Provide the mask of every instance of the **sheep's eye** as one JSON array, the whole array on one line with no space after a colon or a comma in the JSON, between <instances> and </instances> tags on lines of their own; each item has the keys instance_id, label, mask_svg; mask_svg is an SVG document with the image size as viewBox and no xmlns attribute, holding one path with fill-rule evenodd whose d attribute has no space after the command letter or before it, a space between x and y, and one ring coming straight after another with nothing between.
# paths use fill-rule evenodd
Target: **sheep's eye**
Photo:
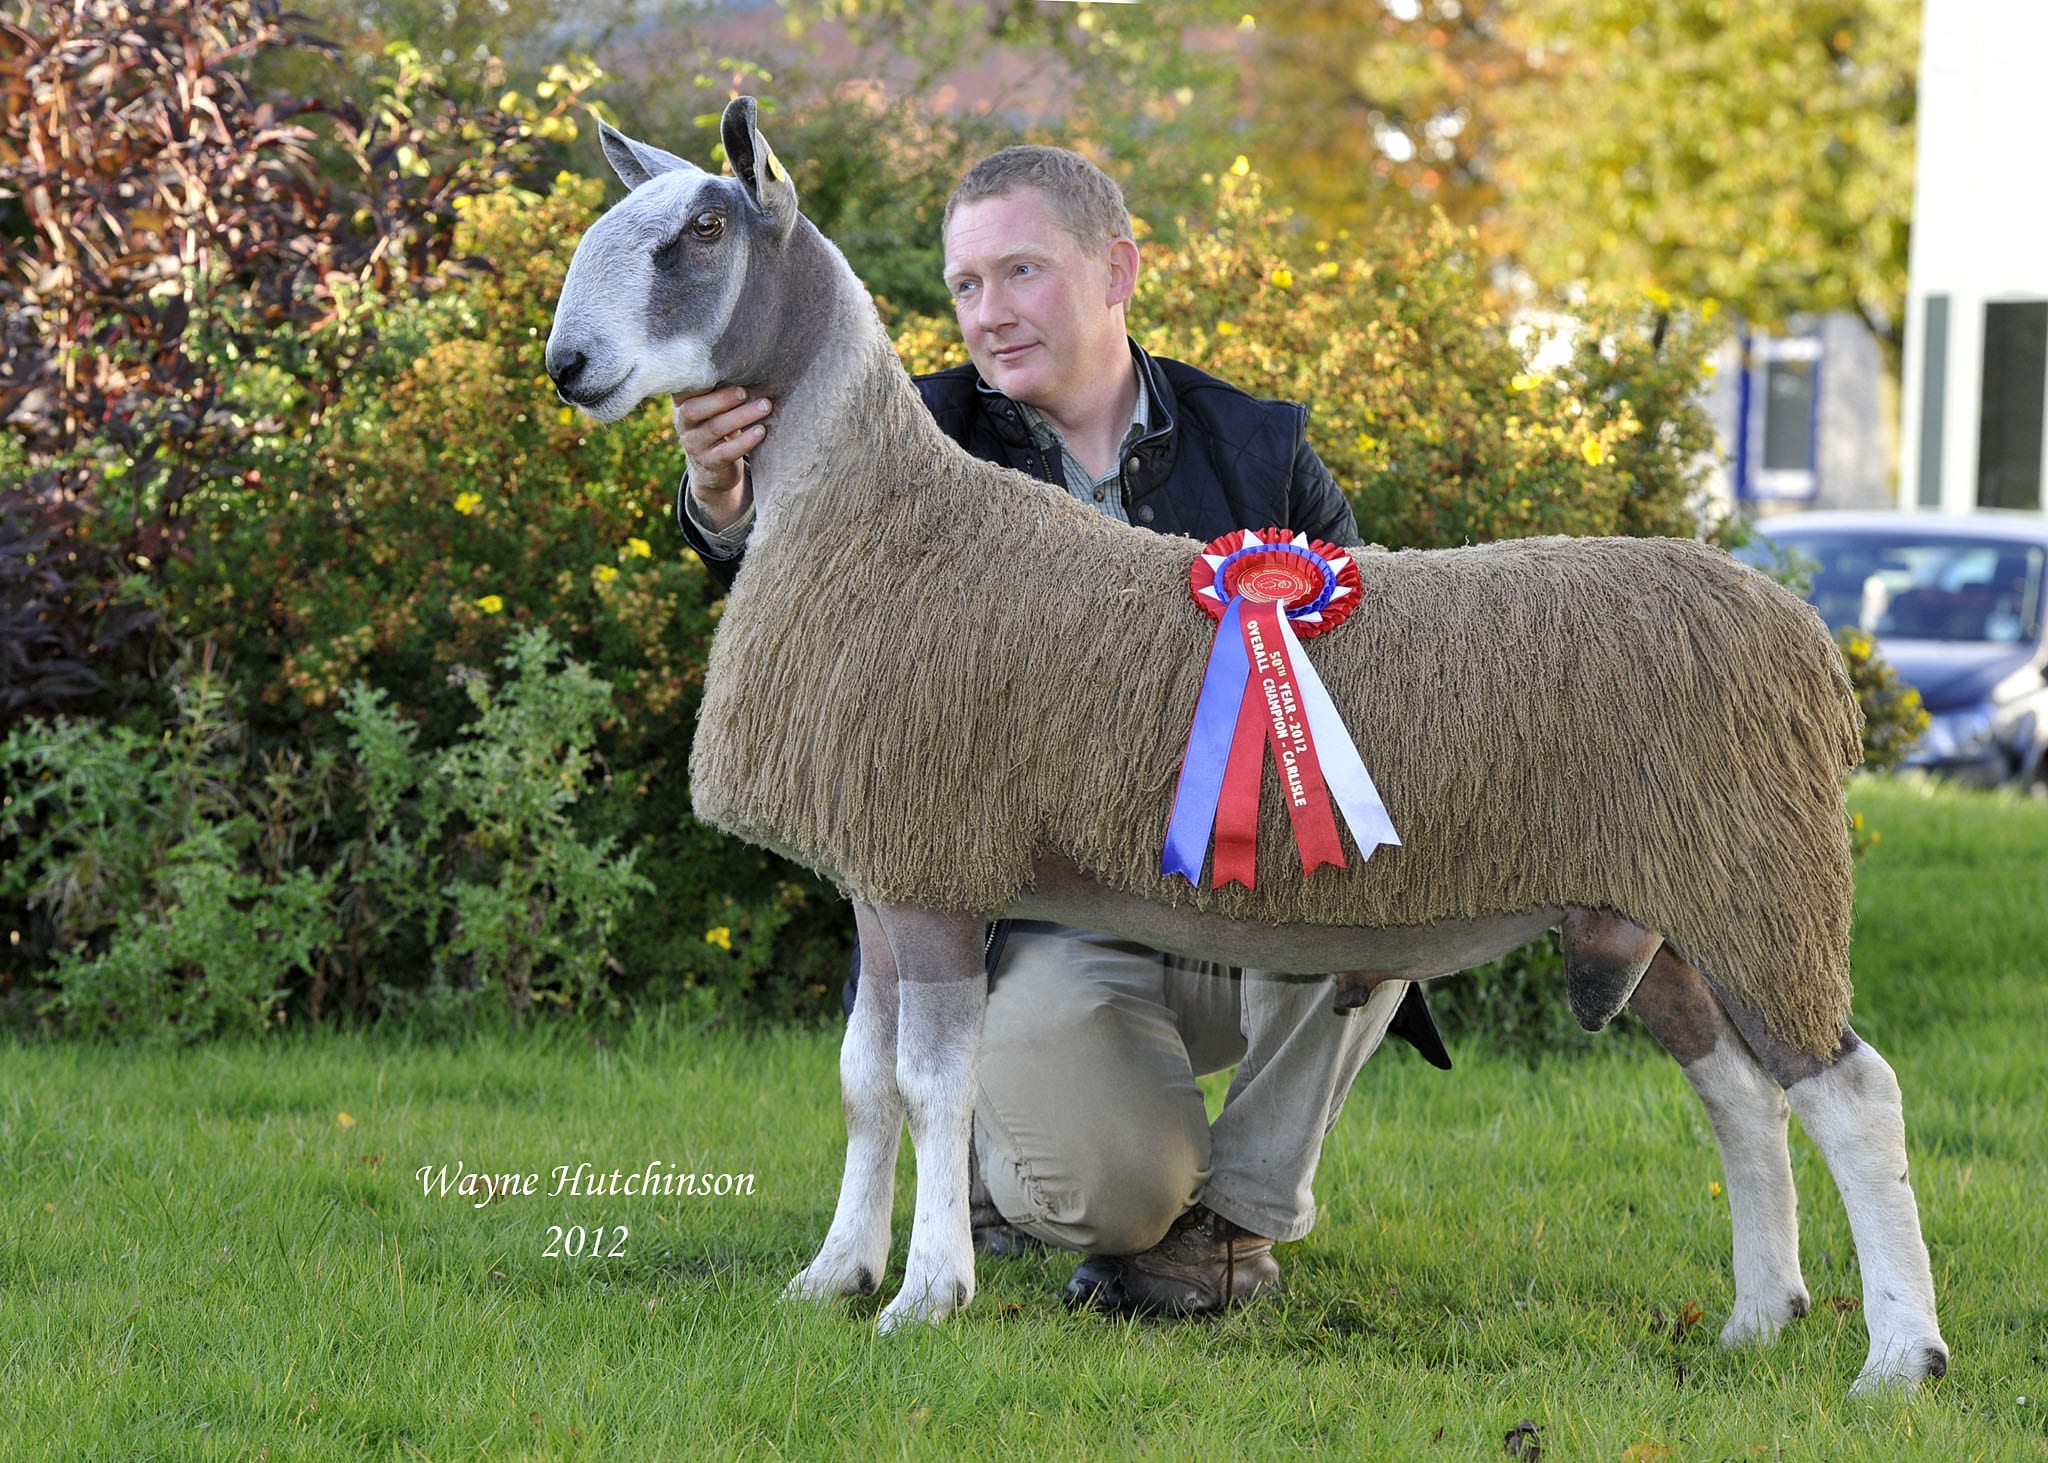
<instances>
[{"instance_id":1,"label":"sheep's eye","mask_svg":"<svg viewBox=\"0 0 2048 1463\"><path fill-rule=\"evenodd\" d=\"M687 237L704 243L716 239L723 233L726 220L722 210L707 209L698 213L681 229L658 246L652 253L657 266L666 268L675 264L682 244Z\"/></svg>"}]
</instances>

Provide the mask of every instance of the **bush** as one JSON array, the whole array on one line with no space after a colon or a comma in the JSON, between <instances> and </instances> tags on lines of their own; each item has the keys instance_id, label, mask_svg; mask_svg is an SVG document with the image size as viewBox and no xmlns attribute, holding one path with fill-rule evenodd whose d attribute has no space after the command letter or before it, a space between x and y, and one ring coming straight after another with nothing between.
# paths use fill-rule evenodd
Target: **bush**
<instances>
[{"instance_id":1,"label":"bush","mask_svg":"<svg viewBox=\"0 0 2048 1463\"><path fill-rule=\"evenodd\" d=\"M600 431L555 399L541 362L553 304L575 242L599 208L599 184L564 176L537 202L506 195L466 206L457 248L492 261L492 270L431 297L380 310L370 320L378 341L317 428L276 444L256 474L211 490L193 512L194 558L171 571L179 634L228 639L254 699L249 713L261 737L339 742L348 686L363 680L418 726L422 754L448 748L473 707L455 671L497 660L520 631L537 628L604 675L612 696L594 743L611 775L599 798L606 824L660 895L620 910L612 941L612 991L634 997L686 999L702 1009L789 1017L833 1005L846 942L836 898L810 877L691 818L686 765L708 644L723 594L677 537L670 518L680 462L664 403L651 403L623 423ZM376 1004L375 988L338 977L332 995L350 1010Z\"/></svg>"},{"instance_id":2,"label":"bush","mask_svg":"<svg viewBox=\"0 0 2048 1463\"><path fill-rule=\"evenodd\" d=\"M252 769L210 655L172 679L179 715L159 739L126 728L66 720L20 726L0 744L0 767L11 790L0 807L0 836L15 845L0 869L0 899L40 913L38 946L50 959L39 983L8 992L25 1014L82 1031L191 1039L269 1025L294 976L305 977L337 932L331 911L332 873L289 866L296 836L329 790L330 759L307 766L273 760Z\"/></svg>"},{"instance_id":3,"label":"bush","mask_svg":"<svg viewBox=\"0 0 2048 1463\"><path fill-rule=\"evenodd\" d=\"M351 1010L475 1012L480 992L496 988L514 1019L541 1005L614 1010L612 937L621 910L653 889L609 837L587 838L574 818L592 782L594 728L610 711L610 688L536 629L518 635L502 662L503 683L466 668L456 678L476 712L443 750L422 751L417 731L377 692L359 684L344 693L348 756L253 759L210 655L173 681L181 715L155 742L126 727L66 721L17 729L0 747L0 766L19 789L0 810L0 834L18 845L0 872L0 896L40 913L40 942L51 954L39 991L16 993L31 1015L80 1031L189 1039L280 1023L292 1006L316 1021L338 992Z\"/></svg>"},{"instance_id":4,"label":"bush","mask_svg":"<svg viewBox=\"0 0 2048 1463\"><path fill-rule=\"evenodd\" d=\"M416 1009L462 1017L485 987L505 989L509 1005L603 1006L614 1000L683 1000L700 1014L787 1018L833 1011L852 929L836 893L775 857L717 834L690 817L686 762L708 643L724 600L669 524L680 460L663 402L599 431L554 401L540 360L563 270L601 200L597 183L563 176L540 200L507 193L466 203L452 248L492 266L425 298L369 305L360 320L368 345L320 418L263 439L244 473L209 480L187 500L187 552L163 574L170 625L183 640L217 639L234 654L252 754L334 767L345 791L331 815L304 803L277 815L306 853L295 866L331 872L334 937L310 967L292 967L283 1008L313 1017ZM1216 182L1216 219L1189 221L1184 245L1148 249L1152 275L1136 322L1149 347L1213 368L1258 391L1312 401L1312 436L1359 505L1370 535L1395 543L1434 543L1509 532L1683 530L1700 425L1681 388L1696 379L1699 352L1682 327L1647 316L1589 332L1560 369L1539 380L1485 305L1476 263L1449 229L1315 244L1244 175ZM524 703L523 634L540 631L610 687L608 702ZM913 367L952 364L951 324L920 316L898 328L899 351ZM490 788L510 776L542 786L570 765L586 768L574 808L521 801L534 788ZM627 898L633 880L603 885L597 849L610 847L657 896ZM468 667L506 663L511 678L484 696ZM573 723L590 737L537 747L542 728ZM568 930L582 930L606 960L585 959ZM588 777L585 745L605 775Z\"/></svg>"},{"instance_id":5,"label":"bush","mask_svg":"<svg viewBox=\"0 0 2048 1463\"><path fill-rule=\"evenodd\" d=\"M1873 771L1892 770L1900 764L1929 725L1929 718L1916 688L1902 681L1892 666L1881 656L1871 635L1846 625L1835 636L1863 715L1862 741L1865 769Z\"/></svg>"},{"instance_id":6,"label":"bush","mask_svg":"<svg viewBox=\"0 0 2048 1463\"><path fill-rule=\"evenodd\" d=\"M524 1018L538 1002L580 1008L613 1006L611 941L620 914L632 898L655 892L611 836L585 841L570 814L589 786L596 724L611 711L610 686L576 661L556 668L557 647L544 629L519 633L501 663L508 679L496 690L483 673L463 667L454 676L478 714L444 751L420 751L416 729L395 712L382 693L361 684L349 688L341 715L355 759L364 826L338 860L348 875L354 976L425 968L430 993L501 987L511 1014ZM403 1004L420 983L401 979L382 982L383 999ZM425 960L393 961L399 950L422 954Z\"/></svg>"},{"instance_id":7,"label":"bush","mask_svg":"<svg viewBox=\"0 0 2048 1463\"><path fill-rule=\"evenodd\" d=\"M316 423L371 340L361 321L370 303L453 277L462 263L452 250L458 203L512 185L546 145L575 134L568 113L591 77L558 67L549 107L506 93L495 107L461 105L411 52L395 47L366 108L333 99L256 94L248 70L280 56L332 57L272 0L79 0L75 5L26 5L0 36L0 106L18 143L0 149L0 237L8 241L0 276L0 409L14 448L0 463L0 621L10 633L0 664L0 728L17 714L79 708L98 690L103 713L143 683L156 630L151 596L129 592L131 578L154 578L181 547L187 498L252 470L259 443Z\"/></svg>"}]
</instances>

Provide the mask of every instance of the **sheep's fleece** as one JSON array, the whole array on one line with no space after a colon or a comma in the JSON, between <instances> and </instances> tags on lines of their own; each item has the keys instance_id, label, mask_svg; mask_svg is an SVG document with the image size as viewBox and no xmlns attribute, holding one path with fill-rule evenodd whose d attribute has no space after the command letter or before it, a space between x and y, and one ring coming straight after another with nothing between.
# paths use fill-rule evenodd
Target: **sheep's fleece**
<instances>
[{"instance_id":1,"label":"sheep's fleece","mask_svg":"<svg viewBox=\"0 0 2048 1463\"><path fill-rule=\"evenodd\" d=\"M867 420L892 450L847 452L845 473L758 538L732 591L714 643L691 767L697 815L811 866L867 900L994 916L1031 882L1035 855L1057 851L1104 885L1245 920L1367 926L1414 925L1578 905L1613 909L1658 932L1782 1038L1819 1056L1835 1052L1847 1014L1852 878L1841 778L1859 757L1859 710L1828 632L1810 607L1717 549L1686 540L1535 539L1444 551L1362 552L1363 604L1345 624L1307 645L1404 839L1361 865L1347 835L1348 868L1303 876L1268 755L1255 889L1196 890L1159 872L1164 832L1214 630L1186 588L1195 542L1115 525L1046 483L971 460L938 437L900 373L901 392L875 381Z\"/></svg>"}]
</instances>

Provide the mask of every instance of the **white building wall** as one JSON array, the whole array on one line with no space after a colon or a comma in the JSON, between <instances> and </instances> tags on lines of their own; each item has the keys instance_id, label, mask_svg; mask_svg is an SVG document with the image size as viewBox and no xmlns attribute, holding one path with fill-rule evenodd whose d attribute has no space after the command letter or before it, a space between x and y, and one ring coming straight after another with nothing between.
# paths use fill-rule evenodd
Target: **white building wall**
<instances>
[{"instance_id":1,"label":"white building wall","mask_svg":"<svg viewBox=\"0 0 2048 1463\"><path fill-rule=\"evenodd\" d=\"M2048 168L2042 163L2042 139L2048 136L2048 91L2040 67L2048 51L2048 0L1924 0L1915 197L1903 374L1900 500L1903 505L1965 510L1978 502L1986 306L2003 302L2048 302Z\"/></svg>"}]
</instances>

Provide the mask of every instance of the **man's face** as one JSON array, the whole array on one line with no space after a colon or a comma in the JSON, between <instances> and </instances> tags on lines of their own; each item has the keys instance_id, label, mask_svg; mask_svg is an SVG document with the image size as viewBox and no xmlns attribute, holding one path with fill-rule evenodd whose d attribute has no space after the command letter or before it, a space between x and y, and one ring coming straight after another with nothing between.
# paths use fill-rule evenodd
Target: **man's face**
<instances>
[{"instance_id":1,"label":"man's face","mask_svg":"<svg viewBox=\"0 0 2048 1463\"><path fill-rule=\"evenodd\" d=\"M1022 187L1007 195L977 200L958 206L945 232L945 277L971 359L985 381L1000 392L1060 419L1077 403L1105 388L1104 374L1124 369L1128 359L1121 305L1129 296L1135 272L1135 249L1126 242L1113 242L1098 256L1087 255L1037 188Z\"/></svg>"}]
</instances>

